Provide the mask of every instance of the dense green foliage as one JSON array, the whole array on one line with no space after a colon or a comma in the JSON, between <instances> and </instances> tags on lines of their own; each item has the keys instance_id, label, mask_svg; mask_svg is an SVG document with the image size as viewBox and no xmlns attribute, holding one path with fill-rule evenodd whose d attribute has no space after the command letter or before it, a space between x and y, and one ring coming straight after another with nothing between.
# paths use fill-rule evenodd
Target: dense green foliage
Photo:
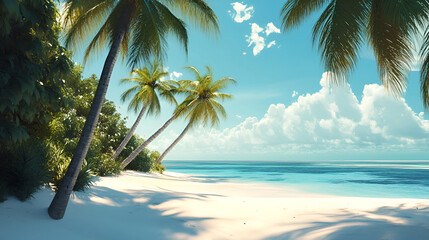
<instances>
[{"instance_id":1,"label":"dense green foliage","mask_svg":"<svg viewBox=\"0 0 429 240\"><path fill-rule=\"evenodd\" d=\"M85 117L89 111L93 96L98 84L98 78L94 75L82 80L80 67L76 66L67 81L64 90L64 98L68 99L69 104L54 116L50 124L50 137L47 139L51 147L51 157L48 166L55 167L50 172L56 174L52 176L52 182L57 188L65 173L68 165L71 160L85 122ZM91 175L98 176L104 176L119 173L120 169L120 161L134 148L138 147L138 142L143 141L134 135L130 142L121 155L115 160L111 159L114 149L118 146L129 130L125 125L125 121L117 111L113 102L106 100L103 106L94 136L87 154L85 163L81 171L75 186L73 190L81 190L89 186L88 181L82 181L82 179L90 179ZM150 167L136 167L135 170L146 171L150 171L152 165L151 160L148 155L151 151L147 150L139 156L142 165L146 165Z\"/></svg>"},{"instance_id":2,"label":"dense green foliage","mask_svg":"<svg viewBox=\"0 0 429 240\"><path fill-rule=\"evenodd\" d=\"M55 4L50 0L40 0L34 1L26 0L12 1L0 0L0 138L0 200L4 200L7 194L12 194L23 200L29 198L38 188L49 180L49 174L46 168L48 149L43 142L49 134L49 122L52 115L59 111L60 107L65 105L62 90L64 83L63 77L70 72L71 62L64 48L60 46L58 39L59 31L56 19L57 15Z\"/></svg>"},{"instance_id":3,"label":"dense green foliage","mask_svg":"<svg viewBox=\"0 0 429 240\"><path fill-rule=\"evenodd\" d=\"M56 189L61 182L78 141L99 80L94 76L82 80L81 66L72 66L70 56L59 43L59 30L56 19L57 11L52 0L24 0L14 1L0 0L0 202L5 200L8 195L13 195L22 200L26 200L42 186L48 184ZM113 152L128 131L122 118L111 101L105 101L93 140L85 162L73 190L83 190L91 185L91 177L102 176L119 173L119 162L110 159ZM148 150L140 156L142 165L153 165ZM135 139L135 144L130 144L127 150L129 152L138 146ZM153 168L138 168L147 171ZM117 161L125 157L121 154Z\"/></svg>"},{"instance_id":4,"label":"dense green foliage","mask_svg":"<svg viewBox=\"0 0 429 240\"><path fill-rule=\"evenodd\" d=\"M3 193L0 193L0 195L6 195L6 189L11 194L15 196L22 201L27 199L44 184L48 182L49 176L46 166L46 160L47 148L40 142L28 141L29 142L24 142L15 145L9 149L1 149L0 155L0 159L2 159L2 163L0 166L0 174L2 177Z\"/></svg>"},{"instance_id":5,"label":"dense green foliage","mask_svg":"<svg viewBox=\"0 0 429 240\"><path fill-rule=\"evenodd\" d=\"M64 48L60 46L58 39L58 27L56 21L56 8L52 0L40 0L32 1L28 0L12 1L0 0L0 130L0 145L21 142L28 139L32 134L39 135L46 134L45 129L52 113L58 109L61 103L61 90L63 75L70 71L70 61Z\"/></svg>"},{"instance_id":6,"label":"dense green foliage","mask_svg":"<svg viewBox=\"0 0 429 240\"><path fill-rule=\"evenodd\" d=\"M30 135L30 139L17 145L10 145L1 149L0 158L2 162L0 169L1 180L0 189L0 200L5 196L5 192L16 196L21 200L25 200L44 184L50 183L54 190L58 188L70 162L80 136L85 120L85 116L89 111L91 102L99 80L93 74L90 78L82 79L80 66L76 65L65 78L65 83L62 89L62 100L64 104L58 112L52 113L52 117L45 130L48 134L41 138L36 135ZM118 146L129 130L125 125L125 121L117 111L113 102L106 100L103 106L99 121L84 164L74 187L74 191L81 191L91 186L91 177L117 174L120 170L120 162L144 140L134 135L127 146L117 160L111 159L115 146ZM128 168L133 170L144 171L162 171L163 167L153 163L157 152L151 152L146 149L138 157L135 165Z\"/></svg>"}]
</instances>

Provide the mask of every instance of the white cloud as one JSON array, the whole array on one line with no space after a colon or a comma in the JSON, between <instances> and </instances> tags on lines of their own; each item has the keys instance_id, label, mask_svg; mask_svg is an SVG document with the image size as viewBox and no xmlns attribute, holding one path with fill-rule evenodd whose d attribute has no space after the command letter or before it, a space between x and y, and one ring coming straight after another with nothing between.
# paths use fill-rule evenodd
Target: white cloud
<instances>
[{"instance_id":1,"label":"white cloud","mask_svg":"<svg viewBox=\"0 0 429 240\"><path fill-rule=\"evenodd\" d=\"M288 106L281 104L271 104L263 118L248 117L235 127L222 130L198 128L188 133L172 152L171 158L179 156L193 158L205 158L202 156L210 156L214 158L230 158L248 156L284 156L288 154L305 154L313 152L383 152L402 151L415 152L428 151L429 137L429 120L425 120L422 113L417 115L406 103L404 99L396 99L386 93L384 87L377 84L365 85L360 103L349 86L331 88L327 78L329 74L325 73L320 82L321 88L318 92L299 96L297 101ZM171 135L160 139L153 147L163 149L167 147L177 134L170 133Z\"/></svg>"},{"instance_id":2,"label":"white cloud","mask_svg":"<svg viewBox=\"0 0 429 240\"><path fill-rule=\"evenodd\" d=\"M255 56L261 52L265 47L265 39L261 36L259 36L259 33L263 32L263 28L261 28L258 24L254 23L252 23L251 26L251 34L252 35L248 36L247 40L249 44L248 46L250 47L253 43L254 44L253 51L254 56Z\"/></svg>"},{"instance_id":3,"label":"white cloud","mask_svg":"<svg viewBox=\"0 0 429 240\"><path fill-rule=\"evenodd\" d=\"M298 92L294 90L292 94L292 98L293 98L299 94Z\"/></svg>"},{"instance_id":4,"label":"white cloud","mask_svg":"<svg viewBox=\"0 0 429 240\"><path fill-rule=\"evenodd\" d=\"M279 29L276 27L275 26L271 21L270 23L268 23L265 29L266 36L268 36L273 33L280 33L280 29Z\"/></svg>"},{"instance_id":5,"label":"white cloud","mask_svg":"<svg viewBox=\"0 0 429 240\"><path fill-rule=\"evenodd\" d=\"M254 10L253 6L251 6L247 7L247 5L237 2L233 2L235 3L231 3L235 12L229 11L230 14L233 18L235 22L240 23L241 23L250 19L252 16L254 12Z\"/></svg>"},{"instance_id":6,"label":"white cloud","mask_svg":"<svg viewBox=\"0 0 429 240\"><path fill-rule=\"evenodd\" d=\"M247 52L244 52L241 54L246 55L247 55Z\"/></svg>"},{"instance_id":7,"label":"white cloud","mask_svg":"<svg viewBox=\"0 0 429 240\"><path fill-rule=\"evenodd\" d=\"M271 41L267 46L267 48L271 48L272 46L276 45L276 41Z\"/></svg>"},{"instance_id":8,"label":"white cloud","mask_svg":"<svg viewBox=\"0 0 429 240\"><path fill-rule=\"evenodd\" d=\"M182 75L183 77L183 73L178 72L174 71L171 73L170 74L170 79L174 80L178 80Z\"/></svg>"},{"instance_id":9,"label":"white cloud","mask_svg":"<svg viewBox=\"0 0 429 240\"><path fill-rule=\"evenodd\" d=\"M265 26L265 30L257 24L252 22L251 27L251 32L250 36L246 34L247 42L249 43L248 46L249 47L253 44L254 44L253 51L253 55L255 56L259 54L265 47L266 46L265 42L265 38L260 35L260 33L264 33L265 31L266 36L267 36L273 33L280 33L279 29L275 27L273 23L268 23L266 27ZM267 46L267 48L271 48L274 45L276 45L276 41L271 41Z\"/></svg>"}]
</instances>

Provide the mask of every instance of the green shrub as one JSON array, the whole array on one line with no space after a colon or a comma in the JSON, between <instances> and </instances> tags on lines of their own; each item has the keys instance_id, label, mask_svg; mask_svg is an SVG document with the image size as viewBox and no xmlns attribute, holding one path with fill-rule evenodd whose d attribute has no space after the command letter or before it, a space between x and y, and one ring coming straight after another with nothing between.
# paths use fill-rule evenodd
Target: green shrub
<instances>
[{"instance_id":1,"label":"green shrub","mask_svg":"<svg viewBox=\"0 0 429 240\"><path fill-rule=\"evenodd\" d=\"M49 178L49 174L45 167L46 159L46 148L40 144L37 144L35 140L31 140L14 146L7 152L3 152L3 159L4 163L3 170L4 174L3 178L6 179L2 182L6 185L2 187L8 189L10 194L16 196L19 200L24 201L31 197L39 188L47 182Z\"/></svg>"},{"instance_id":2,"label":"green shrub","mask_svg":"<svg viewBox=\"0 0 429 240\"><path fill-rule=\"evenodd\" d=\"M157 172L162 174L165 170L165 168L161 163L157 163L158 158L160 157L160 153L157 151L153 151L151 152L150 152L149 156L152 161L152 166L150 171L153 172Z\"/></svg>"},{"instance_id":3,"label":"green shrub","mask_svg":"<svg viewBox=\"0 0 429 240\"><path fill-rule=\"evenodd\" d=\"M2 202L6 200L7 198L6 199L7 193L7 188L5 183L3 179L0 179L0 202ZM1 171L0 174L2 174Z\"/></svg>"},{"instance_id":4,"label":"green shrub","mask_svg":"<svg viewBox=\"0 0 429 240\"><path fill-rule=\"evenodd\" d=\"M78 177L74 186L73 191L83 191L90 187L91 186L93 182L92 181L93 176L94 176L89 166L85 163L79 173ZM52 188L56 191L57 191L62 181L62 180L66 173L68 165L69 165L70 161L65 162L65 163L58 165L57 172L51 172L51 180Z\"/></svg>"},{"instance_id":5,"label":"green shrub","mask_svg":"<svg viewBox=\"0 0 429 240\"><path fill-rule=\"evenodd\" d=\"M94 176L88 164L84 163L80 172L79 173L78 177L75 184L73 188L73 191L80 191L82 192L86 190L92 186L93 182L93 180L92 180Z\"/></svg>"},{"instance_id":6,"label":"green shrub","mask_svg":"<svg viewBox=\"0 0 429 240\"><path fill-rule=\"evenodd\" d=\"M8 193L5 175L6 175L7 171L6 170L6 163L5 158L6 160L6 155L5 153L6 149L2 148L0 148L0 202L6 201Z\"/></svg>"},{"instance_id":7,"label":"green shrub","mask_svg":"<svg viewBox=\"0 0 429 240\"><path fill-rule=\"evenodd\" d=\"M88 164L90 165L90 168L94 174L94 175L99 176L105 176L112 175L120 173L121 168L120 167L120 162L111 159L111 154L102 154L101 156L95 157L88 160Z\"/></svg>"},{"instance_id":8,"label":"green shrub","mask_svg":"<svg viewBox=\"0 0 429 240\"><path fill-rule=\"evenodd\" d=\"M152 167L151 171L153 172L157 172L162 174L166 169L163 165L162 167L162 164L159 164L155 162Z\"/></svg>"},{"instance_id":9,"label":"green shrub","mask_svg":"<svg viewBox=\"0 0 429 240\"><path fill-rule=\"evenodd\" d=\"M67 168L71 160L69 157L64 156L64 151L55 146L56 145L51 144L48 156L47 167L46 167L49 172L51 187L56 191L59 187L65 174L66 174ZM92 180L93 174L88 164L84 163L83 167L79 173L76 183L72 191L83 191L92 185Z\"/></svg>"},{"instance_id":10,"label":"green shrub","mask_svg":"<svg viewBox=\"0 0 429 240\"><path fill-rule=\"evenodd\" d=\"M131 170L146 172L149 172L152 168L153 162L151 158L149 156L149 151L148 149L144 149L132 162L127 165L126 169Z\"/></svg>"}]
</instances>

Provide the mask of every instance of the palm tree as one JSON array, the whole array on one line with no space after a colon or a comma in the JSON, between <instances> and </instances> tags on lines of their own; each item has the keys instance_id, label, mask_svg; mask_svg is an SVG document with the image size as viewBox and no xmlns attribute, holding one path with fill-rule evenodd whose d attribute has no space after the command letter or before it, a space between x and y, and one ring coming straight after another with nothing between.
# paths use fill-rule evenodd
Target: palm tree
<instances>
[{"instance_id":1,"label":"palm tree","mask_svg":"<svg viewBox=\"0 0 429 240\"><path fill-rule=\"evenodd\" d=\"M212 127L219 122L219 115L226 118L226 112L224 108L217 100L218 99L223 100L232 98L232 95L219 92L221 90L225 88L232 83L237 83L233 78L225 77L213 82L213 72L211 68L207 67L207 75L201 75L199 71L194 67L191 66L187 67L196 77L196 81L182 80L181 82L189 95L177 108L176 112L178 116L182 116L186 115L185 119L189 120L188 124L182 132L166 150L161 155L157 160L157 163L161 163L164 158L176 145L190 129L200 123L201 123L205 126L210 123Z\"/></svg>"},{"instance_id":2,"label":"palm tree","mask_svg":"<svg viewBox=\"0 0 429 240\"><path fill-rule=\"evenodd\" d=\"M420 29L427 28L421 53L424 59L421 75L421 90L426 107L429 107L429 27L427 20L429 16L429 0L415 0L411 1L395 0L384 1L380 0L288 0L283 7L281 13L283 20L283 29L287 31L297 26L312 13L326 6L313 28L313 41L319 47L326 70L332 72L332 81L337 84L343 83L347 74L355 67L358 57L359 50L366 38L372 48L376 58L379 75L384 86L398 97L406 88L406 75L415 59L413 52L414 48L413 42L416 36L421 33Z\"/></svg>"},{"instance_id":3,"label":"palm tree","mask_svg":"<svg viewBox=\"0 0 429 240\"><path fill-rule=\"evenodd\" d=\"M129 132L116 150L112 157L113 160L118 157L133 135L140 121L148 108L147 115L156 114L160 114L160 104L158 95L170 103L173 103L177 105L174 95L174 90L178 87L178 83L173 80L160 80L169 74L163 70L163 65L156 61L147 68L146 66L140 69L135 69L131 72L137 76L135 77L123 79L122 78L121 83L132 83L136 85L134 86L124 92L121 97L121 100L124 101L133 95L132 99L128 107L130 111L132 109L136 112L141 108L140 112L135 122Z\"/></svg>"},{"instance_id":4,"label":"palm tree","mask_svg":"<svg viewBox=\"0 0 429 240\"><path fill-rule=\"evenodd\" d=\"M63 218L69 198L89 147L105 97L111 74L119 52L121 52L123 59L128 56L128 64L132 68L143 60L147 60L152 56L162 57L166 46L167 34L173 33L187 50L188 35L184 22L175 16L169 9L180 12L184 18L193 22L207 32L218 32L218 23L217 18L212 9L206 4L206 0L66 0L63 21L68 30L66 36L66 46L75 46L96 29L98 29L86 50L85 61L90 53L108 44L110 49L105 61L93 102L79 141L62 183L49 207L48 212L53 219L59 219Z\"/></svg>"}]
</instances>

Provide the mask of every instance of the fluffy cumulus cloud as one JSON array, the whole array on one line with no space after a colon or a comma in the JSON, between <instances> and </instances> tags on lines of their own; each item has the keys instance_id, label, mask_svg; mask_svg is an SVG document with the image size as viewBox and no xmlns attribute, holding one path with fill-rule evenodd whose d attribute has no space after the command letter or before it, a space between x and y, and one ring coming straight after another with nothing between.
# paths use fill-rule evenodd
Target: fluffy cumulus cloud
<instances>
[{"instance_id":1,"label":"fluffy cumulus cloud","mask_svg":"<svg viewBox=\"0 0 429 240\"><path fill-rule=\"evenodd\" d=\"M237 2L231 3L232 6L234 11L228 11L232 17L235 22L240 23L241 23L250 19L252 16L254 12L254 10L253 6L249 6L249 7L243 3Z\"/></svg>"},{"instance_id":2,"label":"fluffy cumulus cloud","mask_svg":"<svg viewBox=\"0 0 429 240\"><path fill-rule=\"evenodd\" d=\"M255 56L259 54L265 47L270 48L276 44L276 42L272 41L266 46L265 40L267 39L260 35L265 32L266 37L273 33L280 33L280 30L274 26L275 25L271 22L266 25L265 29L259 26L258 24L254 23L251 24L251 34L246 36L248 44L249 42L248 47L249 47L253 45L253 55Z\"/></svg>"},{"instance_id":3,"label":"fluffy cumulus cloud","mask_svg":"<svg viewBox=\"0 0 429 240\"><path fill-rule=\"evenodd\" d=\"M320 82L321 88L319 92L299 96L295 102L288 106L281 104L271 104L263 118L249 117L233 128L221 130L197 128L184 137L173 151L171 157L205 158L202 156L211 156L215 158L234 158L234 156L262 156L267 155L271 157L286 155L290 153L323 152L347 152L356 151L360 152L419 151L427 151L429 142L429 120L425 120L423 113L416 114L406 103L404 99L396 99L388 95L383 87L377 84L365 85L362 98L360 102L348 86L331 88L327 79L329 74L325 73ZM168 146L177 134L171 131L153 146L162 149Z\"/></svg>"}]
</instances>

